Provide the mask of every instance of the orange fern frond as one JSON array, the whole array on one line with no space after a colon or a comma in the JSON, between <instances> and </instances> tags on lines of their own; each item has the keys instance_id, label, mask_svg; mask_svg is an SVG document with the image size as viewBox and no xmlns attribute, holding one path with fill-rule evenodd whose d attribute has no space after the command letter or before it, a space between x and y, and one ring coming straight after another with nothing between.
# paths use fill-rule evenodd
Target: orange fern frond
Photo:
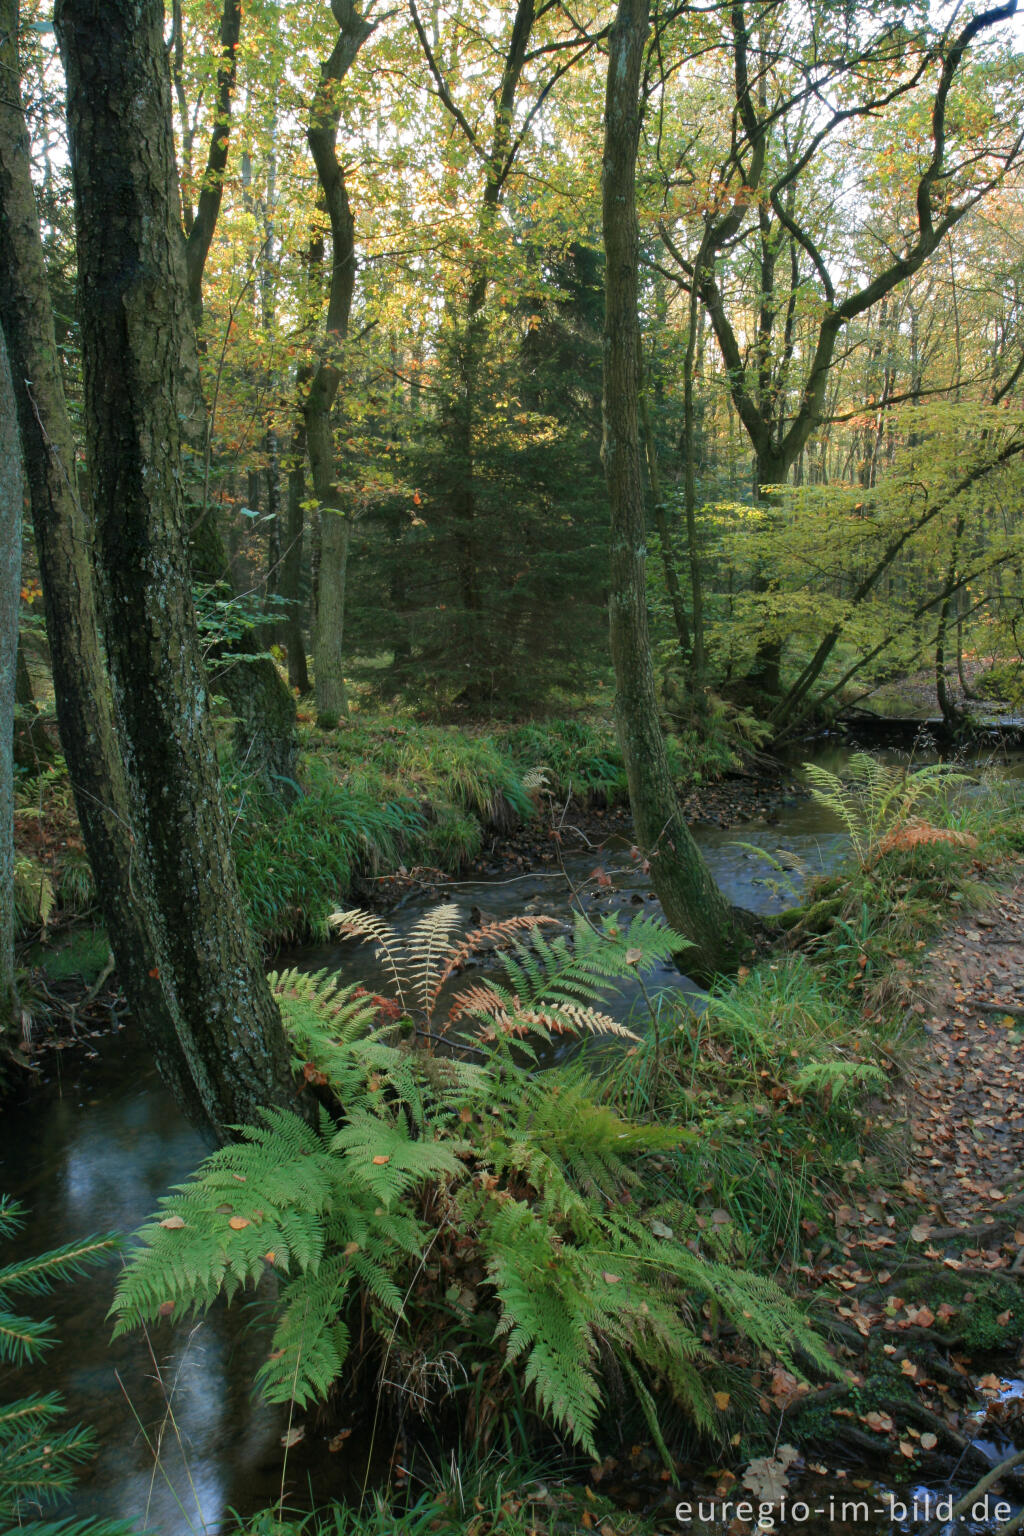
<instances>
[{"instance_id":1,"label":"orange fern frond","mask_svg":"<svg viewBox=\"0 0 1024 1536\"><path fill-rule=\"evenodd\" d=\"M918 846L943 842L954 846L976 849L978 840L976 836L970 832L937 827L923 820L913 819L891 829L876 845L876 857L881 857L890 852L911 849Z\"/></svg>"},{"instance_id":2,"label":"orange fern frond","mask_svg":"<svg viewBox=\"0 0 1024 1536\"><path fill-rule=\"evenodd\" d=\"M497 990L485 985L475 985L464 990L453 1002L445 1027L461 1017L470 1016L486 1022L488 1026L483 1032L482 1039L493 1039L499 1033L511 1036L522 1036L533 1030L541 1030L547 1033L574 1033L612 1034L636 1042L639 1037L625 1025L594 1008L573 1003L562 1003L554 1007L538 1006L524 1007L518 996L507 997Z\"/></svg>"},{"instance_id":3,"label":"orange fern frond","mask_svg":"<svg viewBox=\"0 0 1024 1536\"><path fill-rule=\"evenodd\" d=\"M545 924L557 924L558 920L550 916L536 915L518 915L485 924L467 933L461 943L451 951L440 973L429 1000L428 1012L432 1012L442 988L447 980L483 945L490 942L499 943L514 936L519 932Z\"/></svg>"}]
</instances>

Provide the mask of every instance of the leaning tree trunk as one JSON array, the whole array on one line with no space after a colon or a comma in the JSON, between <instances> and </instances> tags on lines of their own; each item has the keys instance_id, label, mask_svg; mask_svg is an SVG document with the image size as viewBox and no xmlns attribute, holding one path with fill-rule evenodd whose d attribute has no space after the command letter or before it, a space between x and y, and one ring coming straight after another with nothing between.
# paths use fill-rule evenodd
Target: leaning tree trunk
<instances>
[{"instance_id":1,"label":"leaning tree trunk","mask_svg":"<svg viewBox=\"0 0 1024 1536\"><path fill-rule=\"evenodd\" d=\"M616 720L627 773L638 847L650 863L652 880L669 922L696 944L703 966L711 970L726 968L740 954L744 940L736 914L716 886L682 816L671 775L658 711L646 605L646 532L638 411L641 359L637 303L638 239L635 199L636 161L640 127L639 85L649 23L649 0L621 0L610 38L602 187L606 282L604 349L604 459L611 511L611 648L616 680Z\"/></svg>"},{"instance_id":2,"label":"leaning tree trunk","mask_svg":"<svg viewBox=\"0 0 1024 1536\"><path fill-rule=\"evenodd\" d=\"M0 0L0 73L7 85L0 92L0 315L10 354L23 459L41 576L59 730L80 822L124 990L142 1024L159 1072L194 1119L205 1117L177 1032L173 1009L154 961L146 913L136 878L135 847L123 764L115 734L108 684L97 628L91 551L92 537L79 492L75 445L66 410L32 179L29 138L20 99L17 38L18 0Z\"/></svg>"},{"instance_id":3,"label":"leaning tree trunk","mask_svg":"<svg viewBox=\"0 0 1024 1536\"><path fill-rule=\"evenodd\" d=\"M188 571L188 527L182 493L182 432L175 391L191 325L182 240L176 220L176 181L161 0L59 0L54 16L68 83L68 131L74 189L86 423L107 652L119 732L125 751L137 878L152 906L153 948L148 958L175 1007L179 1038L206 1115L219 1134L268 1105L294 1106L294 1090L281 1021L258 961L233 871Z\"/></svg>"},{"instance_id":4,"label":"leaning tree trunk","mask_svg":"<svg viewBox=\"0 0 1024 1536\"><path fill-rule=\"evenodd\" d=\"M14 1038L18 1009L14 956L15 922L14 899L14 759L13 755L21 559L21 529L24 493L12 379L4 337L0 330L0 1042Z\"/></svg>"}]
</instances>

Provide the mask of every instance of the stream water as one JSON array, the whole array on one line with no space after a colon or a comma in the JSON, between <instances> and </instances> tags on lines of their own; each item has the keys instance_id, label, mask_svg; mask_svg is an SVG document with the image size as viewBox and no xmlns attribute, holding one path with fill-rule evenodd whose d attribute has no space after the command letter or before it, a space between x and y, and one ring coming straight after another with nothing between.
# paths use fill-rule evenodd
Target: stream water
<instances>
[{"instance_id":1,"label":"stream water","mask_svg":"<svg viewBox=\"0 0 1024 1536\"><path fill-rule=\"evenodd\" d=\"M198 1325L157 1329L151 1341L134 1336L110 1345L109 1307L113 1274L109 1267L40 1302L33 1310L56 1319L60 1342L48 1358L42 1382L19 1383L62 1391L72 1416L95 1429L100 1453L87 1467L68 1508L76 1516L100 1515L130 1519L162 1536L219 1531L230 1510L247 1515L274 1502L280 1496L283 1416L253 1399L252 1380L266 1347L266 1334L243 1307L216 1310ZM129 1233L154 1210L159 1195L189 1174L206 1150L156 1076L138 1033L131 1026L49 1056L51 1080L24 1104L8 1107L0 1124L0 1186L28 1207L28 1223L5 1262L105 1228ZM694 830L717 880L734 902L755 911L777 910L792 899L773 888L774 872L743 843L796 856L809 872L829 868L842 856L846 841L833 818L807 798L795 797L772 817L728 831L700 825ZM460 883L447 898L497 917L532 909L564 916L572 899L563 873L545 869L517 879ZM355 1434L340 1456L326 1458L303 1445L288 1454L293 1500L355 1494L366 1471L366 1448ZM572 882L582 882L599 863L613 881L592 898L598 909L656 910L646 881L621 838L599 854L574 855L565 868ZM369 947L350 942L309 949L290 959L308 969L328 968L378 984ZM430 902L410 902L394 916L399 925L411 924ZM860 1528L867 1534L899 1529L887 1521ZM662 978L665 985L690 985L673 970ZM841 759L831 751L818 757L834 768Z\"/></svg>"}]
</instances>

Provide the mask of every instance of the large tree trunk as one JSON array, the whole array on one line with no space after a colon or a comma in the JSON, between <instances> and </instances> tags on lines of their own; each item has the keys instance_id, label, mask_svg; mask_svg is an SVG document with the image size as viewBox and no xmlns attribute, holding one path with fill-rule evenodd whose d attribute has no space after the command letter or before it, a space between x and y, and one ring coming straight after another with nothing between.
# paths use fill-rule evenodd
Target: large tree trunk
<instances>
[{"instance_id":1,"label":"large tree trunk","mask_svg":"<svg viewBox=\"0 0 1024 1536\"><path fill-rule=\"evenodd\" d=\"M606 311L604 341L604 459L611 509L611 650L616 679L616 721L626 766L637 844L650 863L653 883L669 922L696 944L703 967L722 970L735 961L744 944L737 916L717 887L684 821L671 775L658 711L646 608L646 534L638 411L641 359L637 304L638 236L635 200L636 160L640 126L639 85L649 24L649 0L621 0L610 38L602 189L606 279Z\"/></svg>"},{"instance_id":2,"label":"large tree trunk","mask_svg":"<svg viewBox=\"0 0 1024 1536\"><path fill-rule=\"evenodd\" d=\"M74 189L87 435L109 667L120 736L124 744L138 880L153 906L153 948L148 958L175 1007L179 1037L206 1115L220 1136L267 1105L295 1105L286 1039L249 930L233 871L188 572L188 527L182 493L182 437L175 392L183 358L193 344L182 238L176 215L176 180L161 0L62 0L54 15L68 83L68 129Z\"/></svg>"},{"instance_id":3,"label":"large tree trunk","mask_svg":"<svg viewBox=\"0 0 1024 1536\"><path fill-rule=\"evenodd\" d=\"M29 139L20 100L17 0L0 0L0 73L7 85L0 93L0 318L9 348L24 464L42 583L59 729L80 822L124 990L142 1024L159 1070L187 1111L201 1121L204 1112L178 1036L173 1006L153 959L146 910L136 879L134 840L123 764L115 734L106 674L97 630L91 550L93 536L83 508L56 344L32 179Z\"/></svg>"},{"instance_id":4,"label":"large tree trunk","mask_svg":"<svg viewBox=\"0 0 1024 1536\"><path fill-rule=\"evenodd\" d=\"M14 828L14 722L18 641L18 613L21 565L21 530L24 491L13 388L6 346L0 329L0 1042L14 1037L18 1008L14 958L15 921L13 832Z\"/></svg>"}]
</instances>

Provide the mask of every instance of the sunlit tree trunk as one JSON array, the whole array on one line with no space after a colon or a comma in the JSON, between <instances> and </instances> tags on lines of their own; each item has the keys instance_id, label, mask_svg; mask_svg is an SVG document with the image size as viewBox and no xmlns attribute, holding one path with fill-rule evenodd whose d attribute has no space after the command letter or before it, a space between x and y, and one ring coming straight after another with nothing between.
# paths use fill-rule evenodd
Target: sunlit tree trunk
<instances>
[{"instance_id":1,"label":"sunlit tree trunk","mask_svg":"<svg viewBox=\"0 0 1024 1536\"><path fill-rule=\"evenodd\" d=\"M182 490L182 434L175 389L190 341L191 320L180 226L161 0L62 0L54 15L68 83L68 134L74 187L87 441L95 507L94 535L102 581L104 631L119 735L125 752L136 880L150 905L150 966L174 1009L178 1035L204 1114L219 1136L266 1105L295 1105L287 1044L244 914L232 864L189 577L188 526Z\"/></svg>"},{"instance_id":2,"label":"sunlit tree trunk","mask_svg":"<svg viewBox=\"0 0 1024 1536\"><path fill-rule=\"evenodd\" d=\"M616 721L627 773L638 847L650 864L652 881L669 922L695 943L704 969L725 969L742 951L743 937L736 914L716 886L682 816L670 770L658 711L646 603L646 533L638 410L641 361L637 298L639 246L635 198L636 160L640 127L640 82L649 24L649 0L621 0L609 44L602 193L606 292L604 347L604 461L611 508L611 648L616 680Z\"/></svg>"}]
</instances>

